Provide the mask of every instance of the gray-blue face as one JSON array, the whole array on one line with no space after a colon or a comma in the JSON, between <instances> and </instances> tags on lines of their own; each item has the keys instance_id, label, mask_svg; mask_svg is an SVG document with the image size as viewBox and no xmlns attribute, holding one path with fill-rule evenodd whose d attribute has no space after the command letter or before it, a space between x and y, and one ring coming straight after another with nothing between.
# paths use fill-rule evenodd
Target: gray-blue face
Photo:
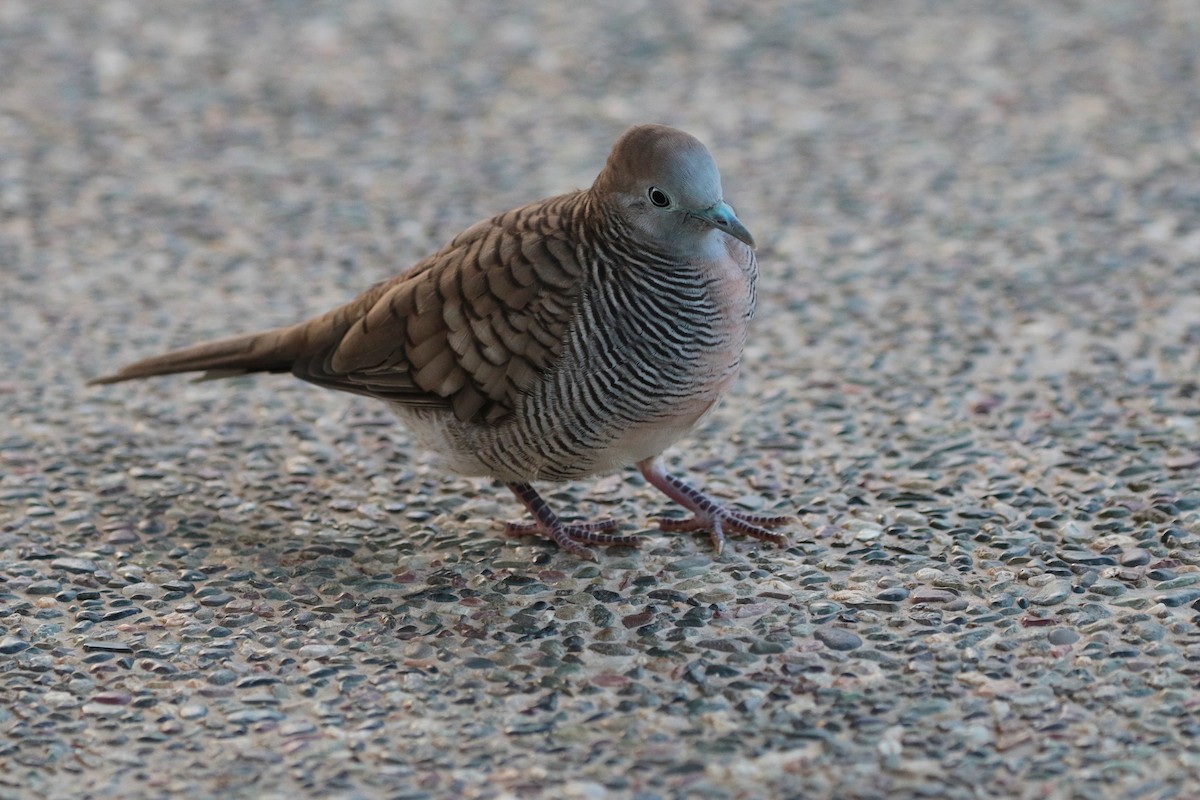
<instances>
[{"instance_id":1,"label":"gray-blue face","mask_svg":"<svg viewBox=\"0 0 1200 800\"><path fill-rule=\"evenodd\" d=\"M719 172L715 163L705 146L688 136L686 141L669 142L660 158L647 169L642 181L648 186L656 186L667 194L676 206L688 210L702 210L722 201L723 193Z\"/></svg>"},{"instance_id":2,"label":"gray-blue face","mask_svg":"<svg viewBox=\"0 0 1200 800\"><path fill-rule=\"evenodd\" d=\"M684 244L689 236L703 236L711 229L719 229L754 248L753 238L724 201L719 172L711 154L701 142L688 134L665 126L648 125L632 128L618 140L604 170L597 180L595 189L615 196L638 228L665 243Z\"/></svg>"}]
</instances>

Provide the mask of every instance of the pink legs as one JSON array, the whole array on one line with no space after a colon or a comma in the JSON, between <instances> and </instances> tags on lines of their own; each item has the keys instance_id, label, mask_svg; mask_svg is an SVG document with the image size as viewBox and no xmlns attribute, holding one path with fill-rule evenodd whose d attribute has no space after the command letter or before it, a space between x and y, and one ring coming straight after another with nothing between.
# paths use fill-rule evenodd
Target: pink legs
<instances>
[{"instance_id":1,"label":"pink legs","mask_svg":"<svg viewBox=\"0 0 1200 800\"><path fill-rule=\"evenodd\" d=\"M513 536L540 535L548 537L565 550L588 560L597 560L596 553L584 543L606 545L638 545L642 539L635 535L619 535L606 532L616 527L618 521L610 519L584 523L563 523L528 483L509 483L508 487L534 517L534 521L527 523L507 523L506 532Z\"/></svg>"},{"instance_id":2,"label":"pink legs","mask_svg":"<svg viewBox=\"0 0 1200 800\"><path fill-rule=\"evenodd\" d=\"M708 530L717 553L722 552L726 538L726 533L745 535L785 547L788 542L786 535L769 530L794 522L792 517L749 513L730 509L679 478L667 472L656 457L638 463L638 468L647 481L673 500L693 513L690 519L662 519L659 523L660 529L666 531L685 531Z\"/></svg>"},{"instance_id":3,"label":"pink legs","mask_svg":"<svg viewBox=\"0 0 1200 800\"><path fill-rule=\"evenodd\" d=\"M694 515L687 519L661 519L658 524L661 530L674 532L708 530L717 553L723 550L727 534L748 536L782 546L788 543L787 536L771 530L794 522L793 517L747 513L732 509L720 503L681 479L667 472L655 457L639 463L638 468L647 481ZM617 525L617 521L609 519L583 523L563 523L529 483L508 483L508 487L529 511L535 521L523 523L507 523L506 532L515 536L540 535L552 540L565 550L585 559L598 560L595 553L587 544L636 546L642 541L640 536L609 533Z\"/></svg>"}]
</instances>

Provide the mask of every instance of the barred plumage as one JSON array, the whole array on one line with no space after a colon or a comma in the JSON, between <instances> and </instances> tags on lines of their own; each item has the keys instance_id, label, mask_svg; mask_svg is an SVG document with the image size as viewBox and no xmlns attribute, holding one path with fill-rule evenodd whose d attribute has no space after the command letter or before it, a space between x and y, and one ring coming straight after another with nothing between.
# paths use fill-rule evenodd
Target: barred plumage
<instances>
[{"instance_id":1,"label":"barred plumage","mask_svg":"<svg viewBox=\"0 0 1200 800\"><path fill-rule=\"evenodd\" d=\"M722 198L719 174L706 148L690 135L662 126L634 127L618 141L593 187L523 206L474 225L414 267L327 314L287 328L200 345L138 362L93 383L107 383L176 372L205 371L205 377L283 370L318 385L373 396L389 402L424 445L442 454L451 470L503 480L536 519L533 524L509 525L513 534L542 533L576 554L595 558L586 544L635 544L638 538L607 533L616 523L564 524L529 485L533 480L571 480L637 463L647 480L694 513L692 521L663 523L672 530L709 529L719 550L726 530L782 544L785 537L768 529L787 523L787 518L749 515L727 508L662 470L656 456L708 415L736 374L755 303L756 264L752 238Z\"/></svg>"}]
</instances>

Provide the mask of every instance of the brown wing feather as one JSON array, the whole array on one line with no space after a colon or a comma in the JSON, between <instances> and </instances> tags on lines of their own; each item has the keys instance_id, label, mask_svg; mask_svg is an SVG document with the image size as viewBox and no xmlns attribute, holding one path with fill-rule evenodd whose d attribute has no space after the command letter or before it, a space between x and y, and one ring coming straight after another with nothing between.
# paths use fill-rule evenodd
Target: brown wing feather
<instances>
[{"instance_id":1,"label":"brown wing feather","mask_svg":"<svg viewBox=\"0 0 1200 800\"><path fill-rule=\"evenodd\" d=\"M108 383L180 372L206 371L205 378L257 372L292 372L297 377L322 386L362 394L405 405L448 408L461 420L497 421L512 411L518 398L561 354L564 338L580 292L581 267L566 223L583 194L574 193L531 204L470 227L444 248L394 279L377 284L345 305L298 325L193 346L130 364L116 374L95 379L91 383Z\"/></svg>"},{"instance_id":2,"label":"brown wing feather","mask_svg":"<svg viewBox=\"0 0 1200 800\"><path fill-rule=\"evenodd\" d=\"M579 293L581 269L560 219L578 196L568 195L526 206L471 227L443 249L392 281L343 308L353 320L329 347L292 367L295 375L320 385L365 394L406 405L448 407L462 420L481 419L496 421L512 411L517 399L561 354L563 340Z\"/></svg>"}]
</instances>

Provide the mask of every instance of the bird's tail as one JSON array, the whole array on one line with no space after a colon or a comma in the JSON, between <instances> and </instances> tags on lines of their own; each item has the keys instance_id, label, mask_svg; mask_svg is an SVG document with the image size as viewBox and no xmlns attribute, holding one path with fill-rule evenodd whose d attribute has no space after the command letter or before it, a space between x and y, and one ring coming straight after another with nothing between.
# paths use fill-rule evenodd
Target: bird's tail
<instances>
[{"instance_id":1,"label":"bird's tail","mask_svg":"<svg viewBox=\"0 0 1200 800\"><path fill-rule=\"evenodd\" d=\"M124 367L115 373L90 380L89 385L109 384L161 375L203 371L200 381L258 372L288 372L299 357L304 338L299 330L300 326L292 326L258 333L239 336L199 344L141 360Z\"/></svg>"}]
</instances>

